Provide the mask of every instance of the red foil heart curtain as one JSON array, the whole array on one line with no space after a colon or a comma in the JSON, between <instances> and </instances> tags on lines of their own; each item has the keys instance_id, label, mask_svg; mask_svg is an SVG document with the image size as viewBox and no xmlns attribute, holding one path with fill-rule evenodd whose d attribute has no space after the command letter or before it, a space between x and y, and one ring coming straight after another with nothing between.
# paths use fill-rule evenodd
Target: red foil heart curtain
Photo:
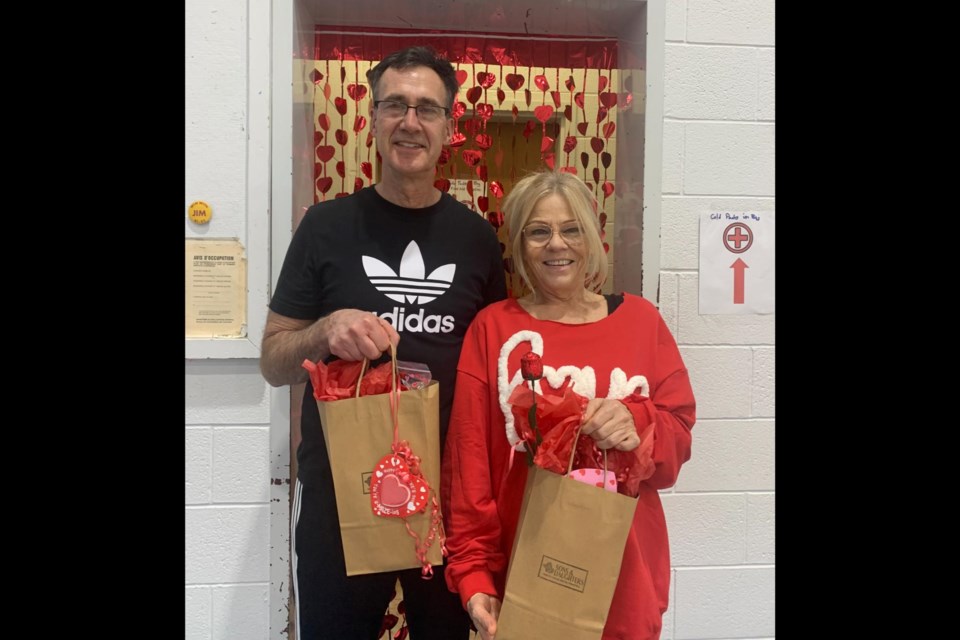
<instances>
[{"instance_id":1,"label":"red foil heart curtain","mask_svg":"<svg viewBox=\"0 0 960 640\"><path fill-rule=\"evenodd\" d=\"M467 35L454 33L316 26L313 56L304 71L314 90L315 201L344 196L376 181L378 159L368 124L373 94L366 82L366 71L391 52L410 45L430 45L454 64L460 88L454 104L455 134L438 161L435 185L464 202L498 229L511 296L524 295L525 286L513 270L500 203L515 181L530 170L546 167L578 174L596 194L601 207L598 213L609 259L613 262L606 236L614 212L617 113L630 107L633 101L630 69L620 69L616 40L570 36L532 37L504 34Z\"/></svg>"}]
</instances>

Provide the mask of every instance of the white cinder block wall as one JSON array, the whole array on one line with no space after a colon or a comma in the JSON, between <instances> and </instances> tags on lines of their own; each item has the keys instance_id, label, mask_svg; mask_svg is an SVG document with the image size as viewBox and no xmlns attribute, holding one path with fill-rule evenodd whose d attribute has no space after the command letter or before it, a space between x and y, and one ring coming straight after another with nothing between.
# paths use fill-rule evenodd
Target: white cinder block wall
<instances>
[{"instance_id":1,"label":"white cinder block wall","mask_svg":"<svg viewBox=\"0 0 960 640\"><path fill-rule=\"evenodd\" d=\"M693 453L674 489L662 493L671 539L673 586L663 637L675 639L773 638L775 632L774 453L774 315L698 315L699 218L704 212L775 212L774 167L775 75L774 0L666 0L660 297L661 309L682 350L698 400L698 421L694 430Z\"/></svg>"},{"instance_id":2,"label":"white cinder block wall","mask_svg":"<svg viewBox=\"0 0 960 640\"><path fill-rule=\"evenodd\" d=\"M663 639L773 639L775 622L774 465L774 316L699 316L698 311L698 226L700 213L718 211L775 212L774 169L775 73L774 0L666 0L660 297L661 310L682 348L698 399L698 422L694 432L693 454L674 489L662 493L669 526L674 567L670 608L665 619ZM255 360L192 360L185 363L185 640L282 640L288 636L271 611L271 590L285 592L289 585L272 584L271 501L270 444L270 393ZM269 176L247 175L248 57L272 55L262 38L250 38L250 11L262 14L266 0L193 0L186 5L185 206L197 198L211 202L219 227L243 229L251 180L269 182ZM186 237L204 234L188 222Z\"/></svg>"}]
</instances>

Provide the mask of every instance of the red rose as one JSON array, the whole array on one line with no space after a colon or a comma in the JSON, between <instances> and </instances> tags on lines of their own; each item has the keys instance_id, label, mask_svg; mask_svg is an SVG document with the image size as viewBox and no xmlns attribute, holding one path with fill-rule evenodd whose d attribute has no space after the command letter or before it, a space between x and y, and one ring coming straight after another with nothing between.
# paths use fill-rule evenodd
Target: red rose
<instances>
[{"instance_id":1,"label":"red rose","mask_svg":"<svg viewBox=\"0 0 960 640\"><path fill-rule=\"evenodd\" d=\"M524 380L534 381L543 377L543 366L539 355L531 351L522 356L520 363L521 367L521 373Z\"/></svg>"}]
</instances>

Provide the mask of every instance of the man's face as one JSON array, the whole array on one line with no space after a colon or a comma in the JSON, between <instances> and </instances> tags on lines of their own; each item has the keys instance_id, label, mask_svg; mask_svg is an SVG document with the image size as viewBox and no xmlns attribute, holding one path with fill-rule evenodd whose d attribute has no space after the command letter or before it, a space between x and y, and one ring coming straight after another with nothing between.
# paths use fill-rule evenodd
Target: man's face
<instances>
[{"instance_id":1,"label":"man's face","mask_svg":"<svg viewBox=\"0 0 960 640\"><path fill-rule=\"evenodd\" d=\"M419 116L414 108L408 108L404 116L388 115L382 104L380 108L371 107L371 129L375 137L377 149L382 159L382 179L386 182L392 180L407 180L418 177L433 181L437 161L444 145L450 141L453 131L453 119L446 114L431 121ZM390 100L408 105L431 105L447 107L447 97L443 82L434 71L426 67L411 67L401 70L392 68L385 71L379 80L377 101Z\"/></svg>"}]
</instances>

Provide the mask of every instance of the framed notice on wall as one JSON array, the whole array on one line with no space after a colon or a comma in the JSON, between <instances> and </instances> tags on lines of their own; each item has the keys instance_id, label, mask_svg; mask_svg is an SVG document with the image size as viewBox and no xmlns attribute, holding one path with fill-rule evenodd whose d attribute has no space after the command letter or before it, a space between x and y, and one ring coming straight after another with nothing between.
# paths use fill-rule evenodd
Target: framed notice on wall
<instances>
[{"instance_id":1,"label":"framed notice on wall","mask_svg":"<svg viewBox=\"0 0 960 640\"><path fill-rule=\"evenodd\" d=\"M185 254L185 338L245 338L247 334L247 260L242 246L237 239L214 240L202 239L187 239Z\"/></svg>"}]
</instances>

